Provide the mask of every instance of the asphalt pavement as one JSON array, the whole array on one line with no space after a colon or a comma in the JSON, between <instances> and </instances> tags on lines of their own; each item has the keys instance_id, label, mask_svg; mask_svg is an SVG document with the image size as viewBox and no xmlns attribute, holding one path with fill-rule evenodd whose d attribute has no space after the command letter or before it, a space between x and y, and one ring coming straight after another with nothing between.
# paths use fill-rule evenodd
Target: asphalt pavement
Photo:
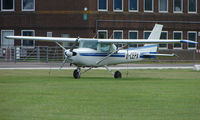
<instances>
[{"instance_id":1,"label":"asphalt pavement","mask_svg":"<svg viewBox=\"0 0 200 120\"><path fill-rule=\"evenodd\" d=\"M123 64L111 66L108 67L111 69L192 69L194 68L194 64L162 64L155 64L157 63L151 64L144 64L140 63L142 64ZM0 68L1 70L8 69L59 69L61 64L62 63L54 63L34 62L16 62L18 63L10 62L0 62ZM61 69L74 69L77 67L75 66L70 66L69 64L65 64L65 66ZM106 69L102 67L98 68L94 68L97 69Z\"/></svg>"}]
</instances>

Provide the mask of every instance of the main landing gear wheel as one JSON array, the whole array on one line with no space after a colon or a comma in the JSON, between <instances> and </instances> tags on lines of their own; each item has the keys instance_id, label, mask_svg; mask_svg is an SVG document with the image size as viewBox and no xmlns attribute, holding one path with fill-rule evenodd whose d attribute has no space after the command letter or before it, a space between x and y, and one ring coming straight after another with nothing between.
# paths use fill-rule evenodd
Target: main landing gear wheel
<instances>
[{"instance_id":1,"label":"main landing gear wheel","mask_svg":"<svg viewBox=\"0 0 200 120\"><path fill-rule=\"evenodd\" d=\"M116 71L114 74L114 78L118 79L116 78L122 78L122 75L120 71Z\"/></svg>"},{"instance_id":2,"label":"main landing gear wheel","mask_svg":"<svg viewBox=\"0 0 200 120\"><path fill-rule=\"evenodd\" d=\"M75 79L79 79L80 77L80 70L76 69L75 71L74 69L73 76Z\"/></svg>"}]
</instances>

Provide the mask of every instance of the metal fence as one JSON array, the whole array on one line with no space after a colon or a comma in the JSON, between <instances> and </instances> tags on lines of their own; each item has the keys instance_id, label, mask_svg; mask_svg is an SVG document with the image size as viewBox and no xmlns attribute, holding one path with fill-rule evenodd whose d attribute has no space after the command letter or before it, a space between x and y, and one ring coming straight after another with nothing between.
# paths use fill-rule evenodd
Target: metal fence
<instances>
[{"instance_id":1,"label":"metal fence","mask_svg":"<svg viewBox=\"0 0 200 120\"><path fill-rule=\"evenodd\" d=\"M18 46L14 47L1 47L0 50L0 61L7 62L52 62L62 61L64 57L63 50L61 48L57 47L43 47L45 46L39 47L41 46L33 47L21 47Z\"/></svg>"},{"instance_id":2,"label":"metal fence","mask_svg":"<svg viewBox=\"0 0 200 120\"><path fill-rule=\"evenodd\" d=\"M46 47L42 46L30 47L22 47L18 46L12 47L5 46L0 48L0 61L3 62L59 62L63 61L64 57L64 55L63 50L59 47ZM196 62L200 62L200 51L198 50L173 50L169 49L167 50L159 50L159 53L168 53L166 54L173 53L174 53L178 56L176 57L158 57L155 59L148 60L148 61L153 62L192 62L192 63Z\"/></svg>"}]
</instances>

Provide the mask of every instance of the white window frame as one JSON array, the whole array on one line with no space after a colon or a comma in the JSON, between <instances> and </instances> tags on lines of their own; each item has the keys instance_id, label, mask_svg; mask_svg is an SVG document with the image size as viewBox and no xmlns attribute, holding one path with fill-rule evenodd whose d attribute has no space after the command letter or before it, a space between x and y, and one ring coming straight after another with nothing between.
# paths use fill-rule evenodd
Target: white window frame
<instances>
[{"instance_id":1,"label":"white window frame","mask_svg":"<svg viewBox=\"0 0 200 120\"><path fill-rule=\"evenodd\" d=\"M3 9L3 0L1 0L1 11L5 12L14 11L15 11L15 0L13 0L13 9Z\"/></svg>"},{"instance_id":2,"label":"white window frame","mask_svg":"<svg viewBox=\"0 0 200 120\"><path fill-rule=\"evenodd\" d=\"M195 38L196 37L196 41L195 42L199 41L197 39L198 39L197 35L197 31L188 31L187 34L187 38L189 41L189 33L195 33L196 34ZM189 47L189 44L187 44L187 49L188 49L192 50L197 49L197 45L196 43L194 48Z\"/></svg>"},{"instance_id":3,"label":"white window frame","mask_svg":"<svg viewBox=\"0 0 200 120\"><path fill-rule=\"evenodd\" d=\"M197 3L198 5L198 0L196 0L196 11L192 12L194 11L190 12L189 9L189 0L187 0L187 2L188 6L187 4L188 9L188 13L191 14L196 14L197 12L197 8L198 10L197 6L198 7Z\"/></svg>"},{"instance_id":4,"label":"white window frame","mask_svg":"<svg viewBox=\"0 0 200 120\"><path fill-rule=\"evenodd\" d=\"M107 3L106 8L107 9L99 9L99 0L97 0L97 7L98 11L108 11L108 0L106 0L106 5Z\"/></svg>"},{"instance_id":5,"label":"white window frame","mask_svg":"<svg viewBox=\"0 0 200 120\"><path fill-rule=\"evenodd\" d=\"M144 12L149 12L150 13L154 12L154 0L152 0L152 10L151 11L147 10L145 10L145 1L147 0L144 0L144 5L143 6Z\"/></svg>"},{"instance_id":6,"label":"white window frame","mask_svg":"<svg viewBox=\"0 0 200 120\"><path fill-rule=\"evenodd\" d=\"M160 13L168 13L169 9L169 5L168 0L167 1L167 11L161 11L160 8L160 0L158 0L158 4L159 8L158 6L159 12Z\"/></svg>"},{"instance_id":7,"label":"white window frame","mask_svg":"<svg viewBox=\"0 0 200 120\"><path fill-rule=\"evenodd\" d=\"M4 47L2 43L3 43L3 32L13 32L14 36L15 35L15 31L13 30L1 30L1 47L3 48ZM14 40L14 39L13 38L13 40Z\"/></svg>"},{"instance_id":8,"label":"white window frame","mask_svg":"<svg viewBox=\"0 0 200 120\"><path fill-rule=\"evenodd\" d=\"M138 12L139 6L139 0L137 0L137 10L130 10L130 0L128 0L128 6L129 12Z\"/></svg>"},{"instance_id":9,"label":"white window frame","mask_svg":"<svg viewBox=\"0 0 200 120\"><path fill-rule=\"evenodd\" d=\"M175 11L174 6L175 8L175 0L173 0L173 13L183 13L183 0L181 0L181 11Z\"/></svg>"},{"instance_id":10,"label":"white window frame","mask_svg":"<svg viewBox=\"0 0 200 120\"><path fill-rule=\"evenodd\" d=\"M164 49L168 49L168 43L162 43L167 45L165 46L167 47L159 47L159 49L163 50ZM160 33L164 32L167 33L167 40L168 38L168 31L163 31Z\"/></svg>"},{"instance_id":11,"label":"white window frame","mask_svg":"<svg viewBox=\"0 0 200 120\"><path fill-rule=\"evenodd\" d=\"M21 47L32 48L36 47L35 46L35 40L33 40L33 46L23 46L23 40L21 40ZM33 32L33 36L35 36L35 30L21 30L21 36L23 36L23 33L24 31Z\"/></svg>"},{"instance_id":12,"label":"white window frame","mask_svg":"<svg viewBox=\"0 0 200 120\"><path fill-rule=\"evenodd\" d=\"M114 5L115 0L113 0L113 11L116 12L123 12L124 6L123 8L124 4L124 2L123 4L124 0L122 0L122 10L116 10L114 9L115 5L114 7L115 3Z\"/></svg>"},{"instance_id":13,"label":"white window frame","mask_svg":"<svg viewBox=\"0 0 200 120\"><path fill-rule=\"evenodd\" d=\"M174 38L174 33L181 33L181 38L179 39L183 39L183 31L173 31L173 40ZM183 49L183 44L181 43L177 43L182 45L181 46L180 48L175 48L174 46L175 42L173 45L173 49L177 49L175 50L179 49ZM176 39L175 38L175 40L176 40Z\"/></svg>"},{"instance_id":14,"label":"white window frame","mask_svg":"<svg viewBox=\"0 0 200 120\"><path fill-rule=\"evenodd\" d=\"M139 38L138 34L139 36L139 31L137 30L129 30L128 33L128 39L130 39L130 32L136 32L137 34L137 39ZM136 47L138 47L138 44L136 44Z\"/></svg>"},{"instance_id":15,"label":"white window frame","mask_svg":"<svg viewBox=\"0 0 200 120\"><path fill-rule=\"evenodd\" d=\"M106 39L108 39L108 30L98 30L97 33L97 38L99 38L99 32L106 32Z\"/></svg>"},{"instance_id":16,"label":"white window frame","mask_svg":"<svg viewBox=\"0 0 200 120\"><path fill-rule=\"evenodd\" d=\"M34 5L33 8L34 9L23 9L23 1L25 0L21 0L21 7L22 11L35 11L35 0L33 0Z\"/></svg>"}]
</instances>

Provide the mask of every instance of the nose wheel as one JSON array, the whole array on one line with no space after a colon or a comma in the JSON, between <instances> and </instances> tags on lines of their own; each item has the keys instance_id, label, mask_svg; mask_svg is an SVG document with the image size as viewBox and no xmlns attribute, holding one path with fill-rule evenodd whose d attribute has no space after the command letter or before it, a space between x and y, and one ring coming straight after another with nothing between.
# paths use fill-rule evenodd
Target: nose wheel
<instances>
[{"instance_id":1,"label":"nose wheel","mask_svg":"<svg viewBox=\"0 0 200 120\"><path fill-rule=\"evenodd\" d=\"M75 79L79 79L80 77L80 69L75 69L73 73L73 76Z\"/></svg>"}]
</instances>

